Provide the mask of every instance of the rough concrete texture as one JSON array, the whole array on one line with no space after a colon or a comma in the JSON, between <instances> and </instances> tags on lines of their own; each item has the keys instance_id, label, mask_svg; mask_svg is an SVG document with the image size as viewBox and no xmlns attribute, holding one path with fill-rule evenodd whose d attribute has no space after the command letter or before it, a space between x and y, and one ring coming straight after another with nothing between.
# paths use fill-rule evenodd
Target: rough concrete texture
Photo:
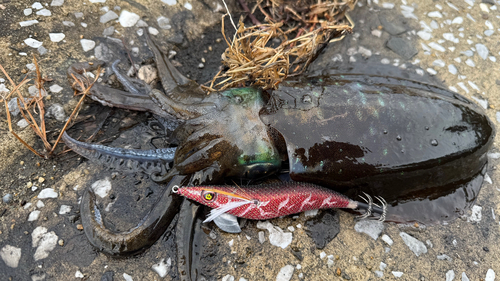
<instances>
[{"instance_id":1,"label":"rough concrete texture","mask_svg":"<svg viewBox=\"0 0 500 281\"><path fill-rule=\"evenodd\" d=\"M500 175L497 171L499 144L495 141L484 185L475 203L474 215L470 209L463 217L444 225L436 226L383 224L384 239L375 239L355 229L356 222L352 214L339 212L340 233L320 251L305 229L307 217L301 215L270 220L271 224L292 235L292 243L284 248L271 245L268 231L264 230L264 242L256 222L247 222L241 234L223 234L212 224L208 225L200 274L208 280L451 280L494 280L500 272L500 186ZM83 189L100 180L109 179L112 187L101 207L110 207L105 219L112 229L124 230L134 226L148 211L163 188L143 175L130 175L104 169L69 152L62 152L47 160L36 157L8 133L5 110L2 106L0 129L0 196L11 194L12 198L0 204L0 280L113 280L179 280L173 232L169 231L145 253L125 259L112 258L92 249L80 228L79 201ZM146 48L141 28L145 27L165 49L175 51L174 62L180 71L201 83L208 81L218 70L221 54L225 47L220 32L221 2L206 0L144 0L40 1L0 1L0 63L17 83L23 79L33 56L37 56L44 75L52 79L46 86L59 85L63 90L50 92L46 104L69 116L77 101L65 77L65 70L74 62L88 60L95 56L109 60L119 58L124 62L127 56L123 42L136 63L151 64L152 53ZM394 64L403 69L409 78L418 80L428 76L482 105L497 127L500 122L500 1L464 1L438 2L430 0L405 0L388 3L361 0L351 15L357 26L345 41L329 45L310 70L364 63ZM88 101L79 116L87 122L79 128L90 136L99 121L106 120L102 131L94 141L107 141L107 145L138 148L151 148L149 142L160 130L151 125L151 115L106 108ZM29 144L41 151L42 146L29 127L19 128L19 115L13 118L14 129ZM47 123L49 139L54 139L62 121L48 116ZM53 188L58 198L37 199L44 188ZM0 89L12 87L4 75L0 73ZM120 17L126 11L139 17L118 20L110 11ZM39 210L38 219L27 222L30 213ZM62 205L73 207L69 212L60 214ZM49 33L64 33L66 37L57 43L61 36L53 37ZM397 37L397 48L387 42ZM230 9L240 10L236 3L230 3ZM408 247L417 244L418 255ZM198 68L204 58L204 68ZM122 64L122 70L130 67ZM26 85L22 90L28 94Z\"/></svg>"}]
</instances>

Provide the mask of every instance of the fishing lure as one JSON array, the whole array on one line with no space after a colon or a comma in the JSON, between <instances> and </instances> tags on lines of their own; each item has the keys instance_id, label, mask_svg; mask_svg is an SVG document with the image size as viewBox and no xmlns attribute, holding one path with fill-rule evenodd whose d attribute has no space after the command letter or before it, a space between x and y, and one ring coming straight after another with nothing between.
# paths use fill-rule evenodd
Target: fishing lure
<instances>
[{"instance_id":1,"label":"fishing lure","mask_svg":"<svg viewBox=\"0 0 500 281\"><path fill-rule=\"evenodd\" d=\"M241 187L237 186L191 186L185 187L173 186L172 191L177 194L207 206L213 208L204 222L209 222L226 213L238 217L256 220L264 220L316 209L339 208L355 209L366 210L360 218L365 218L372 215L372 211L380 215L379 220L385 220L386 212L386 203L384 199L380 197L375 197L380 201L380 205L373 203L371 197L366 194L365 203L352 200L346 196L334 191L314 184L298 182L287 182L285 183Z\"/></svg>"}]
</instances>

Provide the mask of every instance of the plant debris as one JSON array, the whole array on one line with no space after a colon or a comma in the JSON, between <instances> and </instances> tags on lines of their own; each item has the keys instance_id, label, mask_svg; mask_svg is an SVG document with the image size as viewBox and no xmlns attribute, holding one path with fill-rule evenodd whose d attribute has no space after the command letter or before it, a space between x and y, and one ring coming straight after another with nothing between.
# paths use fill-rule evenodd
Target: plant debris
<instances>
[{"instance_id":1,"label":"plant debris","mask_svg":"<svg viewBox=\"0 0 500 281\"><path fill-rule=\"evenodd\" d=\"M341 2L337 0L298 0L259 0L251 11L244 1L239 0L244 9L249 15L254 26L246 27L241 19L232 41L227 40L224 30L224 19L222 23L222 33L228 46L222 57L222 62L225 68L217 73L208 86L202 86L207 92L219 91L234 87L249 86L260 87L264 89L276 89L280 83L288 77L301 74L316 57L320 50L329 42L342 40L346 33L351 33L354 26L347 13L348 9L352 10L358 0L348 0ZM257 8L265 17L266 24L261 24L254 15ZM281 42L277 47L271 45L277 42Z\"/></svg>"},{"instance_id":2,"label":"plant debris","mask_svg":"<svg viewBox=\"0 0 500 281\"><path fill-rule=\"evenodd\" d=\"M17 86L5 70L1 64L0 69L7 78L13 87L13 90L9 92L0 92L0 102L3 102L6 110L6 117L9 128L9 132L15 136L17 140L21 142L26 147L35 154L40 157L47 159L52 155L64 132L77 113L85 97L101 73L100 69L97 70L96 80L86 84L90 85L86 89L81 81L75 79L84 90L81 98L71 115L66 122L55 142L50 142L47 138L47 134L45 120L45 108L44 99L46 96L46 91L44 88L44 83L52 80L46 77L42 77L38 63L34 56L33 61L35 66L36 78L34 79L35 85L38 91L36 95L29 97L23 97L20 88L32 80L27 78L30 73L29 72ZM43 143L44 151L40 152L36 150L20 137L12 128L11 112L9 109L8 102L14 93L17 93L17 98L18 107L22 116L35 133Z\"/></svg>"}]
</instances>

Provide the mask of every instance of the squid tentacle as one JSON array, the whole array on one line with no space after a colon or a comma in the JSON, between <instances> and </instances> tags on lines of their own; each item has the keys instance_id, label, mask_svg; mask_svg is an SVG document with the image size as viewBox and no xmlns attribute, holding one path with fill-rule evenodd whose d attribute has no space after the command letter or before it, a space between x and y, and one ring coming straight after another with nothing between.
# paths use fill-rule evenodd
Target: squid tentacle
<instances>
[{"instance_id":1,"label":"squid tentacle","mask_svg":"<svg viewBox=\"0 0 500 281\"><path fill-rule=\"evenodd\" d=\"M124 171L132 172L143 171L149 174L165 174L170 169L173 162L176 149L176 147L155 149L150 150L128 149L109 147L97 144L91 144L78 141L72 138L65 132L62 137L68 147L78 154L88 159L102 164L108 167Z\"/></svg>"},{"instance_id":2,"label":"squid tentacle","mask_svg":"<svg viewBox=\"0 0 500 281\"><path fill-rule=\"evenodd\" d=\"M171 190L172 186L182 184L186 177L184 176L174 176L169 184L157 201L153 207L138 224L138 225L127 231L119 232L113 232L105 226L101 213L96 204L96 196L92 188L88 187L84 192L82 197L80 209L83 227L86 235L90 243L96 248L109 255L116 256L130 255L138 253L155 243L158 238L161 237L176 215L183 198L176 196L171 196Z\"/></svg>"}]
</instances>

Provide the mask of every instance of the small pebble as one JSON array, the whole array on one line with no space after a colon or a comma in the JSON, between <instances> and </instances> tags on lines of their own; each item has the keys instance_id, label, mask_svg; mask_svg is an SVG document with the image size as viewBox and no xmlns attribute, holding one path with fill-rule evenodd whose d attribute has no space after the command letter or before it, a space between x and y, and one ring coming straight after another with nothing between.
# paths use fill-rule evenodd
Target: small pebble
<instances>
[{"instance_id":1,"label":"small pebble","mask_svg":"<svg viewBox=\"0 0 500 281\"><path fill-rule=\"evenodd\" d=\"M36 12L36 15L43 16L51 16L52 14L50 10L46 9L42 9L42 10Z\"/></svg>"},{"instance_id":2,"label":"small pebble","mask_svg":"<svg viewBox=\"0 0 500 281\"><path fill-rule=\"evenodd\" d=\"M403 274L403 272L396 271L392 271L392 273L396 278L400 278Z\"/></svg>"},{"instance_id":3,"label":"small pebble","mask_svg":"<svg viewBox=\"0 0 500 281\"><path fill-rule=\"evenodd\" d=\"M495 279L495 271L494 273L493 269L490 268L490 270L489 268L486 274L486 276L484 280L485 281L494 281Z\"/></svg>"},{"instance_id":4,"label":"small pebble","mask_svg":"<svg viewBox=\"0 0 500 281\"><path fill-rule=\"evenodd\" d=\"M95 41L86 39L81 39L80 42L84 52L90 51L90 50L94 49L95 45L96 45Z\"/></svg>"},{"instance_id":5,"label":"small pebble","mask_svg":"<svg viewBox=\"0 0 500 281\"><path fill-rule=\"evenodd\" d=\"M58 241L58 245L62 247L63 245L64 247L64 240L63 239L59 239Z\"/></svg>"},{"instance_id":6,"label":"small pebble","mask_svg":"<svg viewBox=\"0 0 500 281\"><path fill-rule=\"evenodd\" d=\"M80 270L77 270L75 273L75 277L78 278L84 278L84 276Z\"/></svg>"},{"instance_id":7,"label":"small pebble","mask_svg":"<svg viewBox=\"0 0 500 281\"><path fill-rule=\"evenodd\" d=\"M5 245L0 251L0 257L8 267L15 268L17 268L22 254L21 248L18 248L14 246L9 245Z\"/></svg>"},{"instance_id":8,"label":"small pebble","mask_svg":"<svg viewBox=\"0 0 500 281\"><path fill-rule=\"evenodd\" d=\"M140 17L140 16L134 13L130 12L126 10L123 10L120 15L118 20L121 26L126 27L131 27L133 26L139 21Z\"/></svg>"},{"instance_id":9,"label":"small pebble","mask_svg":"<svg viewBox=\"0 0 500 281\"><path fill-rule=\"evenodd\" d=\"M167 274L171 266L171 258L168 258L167 262L165 264L164 260L166 259L161 259L161 260L158 264L154 264L152 267L153 270L162 278L164 278Z\"/></svg>"},{"instance_id":10,"label":"small pebble","mask_svg":"<svg viewBox=\"0 0 500 281\"><path fill-rule=\"evenodd\" d=\"M276 281L289 281L292 277L294 271L294 267L291 265L287 265L280 269L280 270L276 278Z\"/></svg>"},{"instance_id":11,"label":"small pebble","mask_svg":"<svg viewBox=\"0 0 500 281\"><path fill-rule=\"evenodd\" d=\"M3 203L10 203L13 197L13 195L9 193L5 195L4 195L2 199Z\"/></svg>"},{"instance_id":12,"label":"small pebble","mask_svg":"<svg viewBox=\"0 0 500 281\"><path fill-rule=\"evenodd\" d=\"M33 211L29 214L28 219L28 221L34 221L38 220L40 213L40 211L38 210L34 210L36 211Z\"/></svg>"},{"instance_id":13,"label":"small pebble","mask_svg":"<svg viewBox=\"0 0 500 281\"><path fill-rule=\"evenodd\" d=\"M455 277L455 274L453 270L450 270L446 273L445 278L446 276L446 281L453 281Z\"/></svg>"},{"instance_id":14,"label":"small pebble","mask_svg":"<svg viewBox=\"0 0 500 281\"><path fill-rule=\"evenodd\" d=\"M404 242L417 257L423 254L427 253L427 248L424 243L413 237L404 232L400 232L400 235Z\"/></svg>"},{"instance_id":15,"label":"small pebble","mask_svg":"<svg viewBox=\"0 0 500 281\"><path fill-rule=\"evenodd\" d=\"M32 38L28 38L24 40L24 43L29 46L33 48L40 48L38 47L42 46L43 42L37 40Z\"/></svg>"}]
</instances>

